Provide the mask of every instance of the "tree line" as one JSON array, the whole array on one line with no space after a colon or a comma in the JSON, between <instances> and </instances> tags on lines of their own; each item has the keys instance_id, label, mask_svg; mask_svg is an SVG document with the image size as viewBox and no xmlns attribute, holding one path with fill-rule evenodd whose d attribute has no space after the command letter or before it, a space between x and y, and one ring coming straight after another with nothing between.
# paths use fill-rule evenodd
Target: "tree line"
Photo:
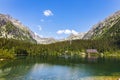
<instances>
[{"instance_id":1,"label":"tree line","mask_svg":"<svg viewBox=\"0 0 120 80\"><path fill-rule=\"evenodd\" d=\"M110 38L112 39L107 39L91 40L72 40L71 44L70 41L57 42L57 43L42 45L44 44L38 44L22 41L11 39L0 38L0 57L5 58L15 58L15 56L23 55L28 56L39 56L37 55L44 56L60 56L65 54L70 55L80 55L81 53L85 53L86 49L97 49L99 53L111 52L115 52L120 50L120 41L119 39L115 39L117 40Z\"/></svg>"}]
</instances>

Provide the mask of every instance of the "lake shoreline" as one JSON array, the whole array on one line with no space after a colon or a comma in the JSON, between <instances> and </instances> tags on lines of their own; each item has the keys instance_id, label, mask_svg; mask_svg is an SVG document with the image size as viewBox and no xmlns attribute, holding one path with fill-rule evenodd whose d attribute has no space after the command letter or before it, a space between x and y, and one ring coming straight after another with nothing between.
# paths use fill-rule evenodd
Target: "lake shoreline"
<instances>
[{"instance_id":1,"label":"lake shoreline","mask_svg":"<svg viewBox=\"0 0 120 80\"><path fill-rule=\"evenodd\" d=\"M0 58L0 61L4 61L17 59L19 57L39 57L37 56L42 57L54 57L58 58L56 57L63 58L67 58L65 59L70 58L76 58L76 56L79 57L84 57L89 56L85 53L83 54L73 56L75 55L71 56L72 55L65 55L57 56L53 56L47 55L49 56L44 55L46 56L40 55L33 55L23 56L25 55L19 56L15 56L11 58L12 57L6 57ZM110 52L105 52L105 53L101 55L101 53L100 53L97 55L91 55L91 57L120 57L120 53L118 52L114 52L115 53L117 54L110 54ZM113 53L113 52L112 52L112 53Z\"/></svg>"}]
</instances>

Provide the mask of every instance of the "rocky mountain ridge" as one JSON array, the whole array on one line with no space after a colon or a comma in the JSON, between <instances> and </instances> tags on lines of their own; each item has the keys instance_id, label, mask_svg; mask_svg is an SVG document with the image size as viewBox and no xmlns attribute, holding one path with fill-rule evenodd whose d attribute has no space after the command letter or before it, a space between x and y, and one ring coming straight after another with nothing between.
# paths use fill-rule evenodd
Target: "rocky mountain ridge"
<instances>
[{"instance_id":1,"label":"rocky mountain ridge","mask_svg":"<svg viewBox=\"0 0 120 80\"><path fill-rule=\"evenodd\" d=\"M83 32L83 33L74 34L70 34L67 38L64 39L66 40L73 40L82 39L86 33L87 32Z\"/></svg>"},{"instance_id":2,"label":"rocky mountain ridge","mask_svg":"<svg viewBox=\"0 0 120 80\"><path fill-rule=\"evenodd\" d=\"M98 39L102 37L107 31L109 31L110 28L113 27L116 23L120 21L120 11L118 11L116 12L110 16L108 17L104 20L95 25L87 32L83 38L84 39Z\"/></svg>"},{"instance_id":3,"label":"rocky mountain ridge","mask_svg":"<svg viewBox=\"0 0 120 80\"><path fill-rule=\"evenodd\" d=\"M42 38L37 34L35 34L34 38L37 42L39 44L49 44L57 42L57 40L53 38L43 38L42 36Z\"/></svg>"}]
</instances>

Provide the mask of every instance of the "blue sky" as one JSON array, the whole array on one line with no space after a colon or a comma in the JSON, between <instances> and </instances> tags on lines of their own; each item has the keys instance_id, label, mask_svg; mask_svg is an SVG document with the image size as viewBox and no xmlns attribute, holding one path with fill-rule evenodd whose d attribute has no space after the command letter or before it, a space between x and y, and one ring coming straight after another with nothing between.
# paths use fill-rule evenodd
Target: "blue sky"
<instances>
[{"instance_id":1,"label":"blue sky","mask_svg":"<svg viewBox=\"0 0 120 80\"><path fill-rule=\"evenodd\" d=\"M119 10L120 10L120 0L0 0L0 13L12 15L11 16L19 20L25 25L28 27L34 32L44 37L53 37L58 39L63 38L67 36L71 33L77 34L79 32L86 32L95 24L104 19L108 16Z\"/></svg>"}]
</instances>

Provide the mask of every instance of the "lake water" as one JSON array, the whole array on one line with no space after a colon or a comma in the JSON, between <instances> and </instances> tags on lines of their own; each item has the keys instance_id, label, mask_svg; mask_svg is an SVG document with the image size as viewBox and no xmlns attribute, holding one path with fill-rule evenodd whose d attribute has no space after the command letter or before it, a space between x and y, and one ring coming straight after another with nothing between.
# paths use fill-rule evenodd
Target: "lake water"
<instances>
[{"instance_id":1,"label":"lake water","mask_svg":"<svg viewBox=\"0 0 120 80\"><path fill-rule=\"evenodd\" d=\"M119 78L120 76L120 58L112 57L113 58L109 57L108 58L100 57L96 57L74 58L70 58L66 59L62 58L48 57L25 57L27 58L16 59L18 60L4 61L0 62L0 80L104 80L106 77L106 80L115 80Z\"/></svg>"}]
</instances>

